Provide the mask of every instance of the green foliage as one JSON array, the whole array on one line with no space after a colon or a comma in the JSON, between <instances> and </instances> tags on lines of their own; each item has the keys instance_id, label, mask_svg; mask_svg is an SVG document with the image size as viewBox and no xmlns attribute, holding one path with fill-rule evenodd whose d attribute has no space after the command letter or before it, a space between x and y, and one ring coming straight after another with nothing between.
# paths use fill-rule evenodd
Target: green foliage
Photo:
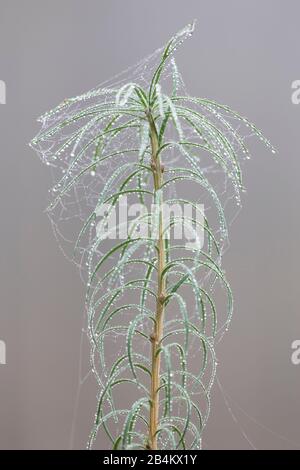
<instances>
[{"instance_id":1,"label":"green foliage","mask_svg":"<svg viewBox=\"0 0 300 470\"><path fill-rule=\"evenodd\" d=\"M245 142L249 134L255 135L274 151L269 143L252 123L229 108L207 99L193 98L187 95L173 56L179 44L193 32L194 25L188 25L168 42L163 50L159 50L120 77L112 86L103 86L78 97L67 100L41 118L42 130L31 143L59 176L48 212L56 235L73 248L67 254L79 264L87 274L87 331L91 345L91 366L99 386L98 405L88 447L92 447L101 429L105 432L113 449L143 449L149 446L149 437L151 399L150 388L152 371L151 334L157 320L155 310L159 300L157 287L164 279L166 287L164 302L165 317L163 335L154 354L161 357L159 396L159 421L156 433L159 447L171 449L199 449L210 408L210 394L217 367L215 348L216 340L221 338L231 320L233 305L231 290L221 266L221 258L226 246L228 231L225 209L240 205L242 188L241 161L250 157ZM125 240L109 243L104 228L110 214L106 214L101 225L97 224L97 214L102 204L110 203L112 211L123 196L130 198L130 202L144 201L149 207L154 200L160 208L163 200L169 203L189 203L197 210L196 203L200 201L206 205L202 226L205 236L205 245L197 248L166 238L164 242L164 268L159 270L159 252L156 237L139 237L135 231L142 218L153 234L159 224L159 215L151 212L136 219ZM158 189L153 184L153 159L164 163L164 181ZM157 133L158 148L154 157L151 142L154 128ZM198 221L182 217L183 226L195 225ZM164 231L168 233L177 222L174 217ZM76 242L72 241L72 234L77 231ZM246 135L240 132L241 125L246 129Z\"/></svg>"}]
</instances>

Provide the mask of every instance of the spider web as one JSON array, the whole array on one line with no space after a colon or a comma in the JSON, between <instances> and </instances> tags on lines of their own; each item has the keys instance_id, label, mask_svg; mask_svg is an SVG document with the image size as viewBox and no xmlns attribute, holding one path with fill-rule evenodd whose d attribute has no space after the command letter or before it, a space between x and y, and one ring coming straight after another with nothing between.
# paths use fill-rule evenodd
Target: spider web
<instances>
[{"instance_id":1,"label":"spider web","mask_svg":"<svg viewBox=\"0 0 300 470\"><path fill-rule=\"evenodd\" d=\"M136 86L148 91L153 76L160 64L166 45L121 73L84 94L65 100L55 108L39 118L41 129L31 144L45 164L51 168L54 184L50 191L50 202L47 211L55 236L65 256L79 267L82 278L87 286L87 320L84 329L91 342L90 370L95 376L100 392L104 390L112 367L116 360L127 352L128 327L134 320L134 307L137 294L124 289L125 282L145 278L145 267L122 262L118 253L112 256L104 274L92 275L98 270L99 262L112 249L113 243L103 238L100 244L97 210L102 203L111 200L124 180L130 176L137 163L147 166L151 163L149 130L141 115L133 94ZM223 155L225 163L229 159L226 148L214 139L207 121L224 136L241 161L251 158L245 143L254 135L258 137L274 152L273 147L251 123L226 107L221 107L209 100L197 102L188 94L174 58L175 49L194 32L194 24L190 24L172 38L172 51L165 63L157 90L159 111L163 120L166 104L173 109L168 96L180 97L181 102L188 102L192 110L200 109L204 118L201 136L197 135L188 123L173 112L174 127L166 129L166 140L174 143L163 155L166 175L180 174L182 182L175 187L171 183L164 192L167 200L184 199L188 187L184 182L185 171L190 168L189 161L179 148L178 139L197 143L200 137L203 147ZM203 151L198 161L202 176L208 179L225 211L227 222L220 222L220 214L216 209L212 193L190 186L193 202L204 204L205 214L218 241L219 251L214 260L216 266L220 267L223 254L229 245L227 227L240 211L242 186L232 178L233 169L228 162L228 171ZM215 374L217 362L214 352L215 343L221 340L232 318L224 308L226 304L226 292L209 270L198 273L198 284L215 294L218 313L218 327L213 335L214 313L207 309L207 337L213 354L207 360L207 371L202 378L206 393L198 388L194 379L189 378L187 386L191 395L202 405L204 425L209 415L209 395ZM100 352L95 346L95 338L98 334L94 307L89 306L91 297L105 303L115 289L119 289L131 308L124 309L123 317L107 331ZM146 250L142 243L127 250L127 259L138 257L143 263L155 258L155 246L148 246ZM116 398L124 401L124 409L118 416L115 412L113 428L116 434L121 432L126 414L132 405L132 400L124 398L126 394ZM188 358L191 365L191 375L195 376L200 353L197 338L192 338L189 344ZM146 169L129 187L132 192L138 183L139 191L147 193L152 188ZM179 326L182 322L178 306L173 305L171 309L173 316L166 321L166 332L171 332L175 321ZM135 355L145 360L150 357L149 346L140 341L134 341ZM173 411L179 422L184 414L185 404L174 396ZM146 381L139 376L140 385L134 397L135 401L145 393ZM198 322L195 302L189 312L191 322ZM149 324L146 320L138 327L142 334L149 334ZM175 390L181 378L176 373L176 363L172 381ZM168 448L171 438L160 438L160 448ZM144 309L153 310L151 299L147 299ZM127 204L136 203L136 195L131 193ZM107 412L115 407L107 398ZM116 273L111 276L105 275L116 266ZM207 238L203 250L210 251ZM145 202L149 205L152 199L146 195ZM193 447L202 447L199 439ZM150 279L149 286L156 284L154 279ZM191 292L187 292L187 300L192 298ZM121 305L114 301L115 309ZM80 378L80 386L86 381ZM184 341L182 333L179 340Z\"/></svg>"}]
</instances>

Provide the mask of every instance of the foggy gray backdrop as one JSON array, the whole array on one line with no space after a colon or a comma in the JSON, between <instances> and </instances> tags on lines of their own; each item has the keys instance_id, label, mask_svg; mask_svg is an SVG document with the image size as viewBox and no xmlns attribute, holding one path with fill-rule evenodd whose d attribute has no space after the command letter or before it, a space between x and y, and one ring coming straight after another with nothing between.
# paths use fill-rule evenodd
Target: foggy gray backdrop
<instances>
[{"instance_id":1,"label":"foggy gray backdrop","mask_svg":"<svg viewBox=\"0 0 300 470\"><path fill-rule=\"evenodd\" d=\"M300 107L291 103L291 83L300 78L299 41L300 2L296 0L232 0L220 1L71 0L0 0L0 79L7 83L7 104L0 106L1 198L0 337L7 345L7 365L0 365L0 449L49 449L84 448L95 409L95 383L90 379L82 386L73 436L71 432L78 386L79 347L84 311L84 288L76 268L63 257L53 236L49 222L43 211L47 204L50 175L27 144L39 128L34 119L66 98L88 90L160 47L176 31L195 18L199 20L193 37L178 53L177 59L190 95L213 98L241 112L258 125L279 151L279 155L275 157L261 146L254 146L254 157L245 168L244 178L247 189L242 211L231 228L231 246L225 257L225 268L235 296L235 310L231 328L218 348L220 382L229 398L226 402L217 384L213 388L211 416L202 441L205 449L300 449L299 420L300 367L291 363L291 343L300 337L299 300L299 139Z\"/></svg>"}]
</instances>

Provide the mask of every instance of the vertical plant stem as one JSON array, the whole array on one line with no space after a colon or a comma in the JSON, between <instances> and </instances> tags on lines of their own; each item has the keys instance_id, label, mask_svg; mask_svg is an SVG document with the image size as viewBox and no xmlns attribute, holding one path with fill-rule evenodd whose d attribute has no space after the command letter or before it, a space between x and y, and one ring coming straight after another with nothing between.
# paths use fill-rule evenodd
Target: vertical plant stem
<instances>
[{"instance_id":1,"label":"vertical plant stem","mask_svg":"<svg viewBox=\"0 0 300 470\"><path fill-rule=\"evenodd\" d=\"M163 201L162 196L159 199L159 221L157 247L158 257L158 277L157 298L154 330L150 337L152 345L152 366L151 370L150 411L149 436L148 444L149 448L153 450L157 449L157 432L159 424L159 398L160 376L160 356L159 349L161 340L163 335L164 317L165 283L165 278L162 278L162 273L165 267L166 259L165 247L163 229L163 214L162 209ZM161 187L163 182L163 166L161 165L160 158L158 154L158 137L155 123L150 113L148 116L150 127L151 148L152 158L151 166L152 168L154 184L154 192L158 191Z\"/></svg>"}]
</instances>

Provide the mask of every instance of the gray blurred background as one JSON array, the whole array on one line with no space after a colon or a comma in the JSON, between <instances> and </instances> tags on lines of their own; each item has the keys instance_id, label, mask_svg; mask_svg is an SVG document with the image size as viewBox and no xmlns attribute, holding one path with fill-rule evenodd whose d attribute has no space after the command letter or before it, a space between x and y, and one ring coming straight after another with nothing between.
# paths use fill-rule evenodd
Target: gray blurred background
<instances>
[{"instance_id":1,"label":"gray blurred background","mask_svg":"<svg viewBox=\"0 0 300 470\"><path fill-rule=\"evenodd\" d=\"M291 83L300 78L299 31L300 3L296 0L217 0L164 1L126 0L50 0L0 0L0 77L7 85L7 104L0 106L1 195L0 336L7 346L7 365L0 365L0 449L49 449L84 448L95 409L95 383L89 379L79 388L78 371L84 310L84 287L74 266L63 257L57 245L47 218L43 211L47 203L51 176L27 144L37 131L36 117L65 98L82 93L127 67L165 43L172 34L194 18L198 19L196 33L179 52L177 59L190 94L212 98L242 112L258 125L278 149L280 155L275 157L261 146L255 147L255 156L245 168L246 193L242 211L231 228L231 246L225 257L225 267L235 295L235 313L231 328L218 348L220 381L225 397L217 383L213 389L211 417L204 436L204 449L300 449L299 425L300 421L300 366L291 363L291 343L300 337L299 298L299 140L300 106L291 103Z\"/></svg>"}]
</instances>

